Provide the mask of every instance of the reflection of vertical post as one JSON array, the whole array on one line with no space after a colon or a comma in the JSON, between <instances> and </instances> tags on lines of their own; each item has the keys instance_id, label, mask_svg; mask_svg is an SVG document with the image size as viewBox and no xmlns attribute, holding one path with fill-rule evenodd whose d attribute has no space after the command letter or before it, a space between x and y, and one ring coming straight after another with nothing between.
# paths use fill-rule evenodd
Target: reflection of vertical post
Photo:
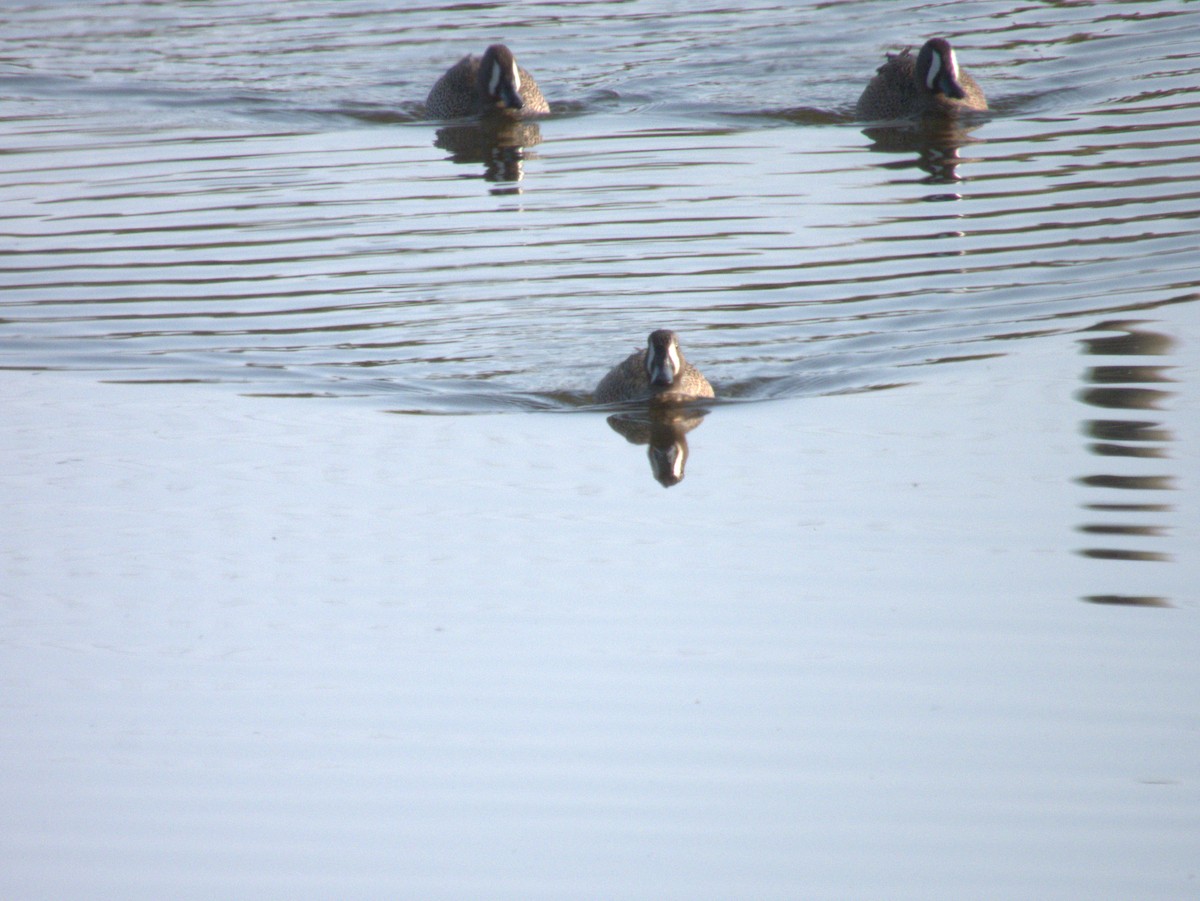
<instances>
[{"instance_id":1,"label":"reflection of vertical post","mask_svg":"<svg viewBox=\"0 0 1200 901\"><path fill-rule=\"evenodd\" d=\"M1095 326L1092 331L1114 333L1109 336L1088 338L1081 341L1086 353L1112 361L1099 361L1085 372L1081 401L1103 410L1105 418L1085 420L1084 429L1091 440L1089 450L1106 461L1111 472L1081 477L1080 483L1094 489L1095 501L1083 505L1090 519L1078 528L1099 544L1079 551L1088 558L1113 561L1166 562L1172 557L1154 546L1168 531L1160 520L1174 509L1163 492L1174 490L1173 477L1160 471L1173 435L1161 423L1135 414L1158 411L1173 392L1164 387L1171 382L1167 367L1130 358L1164 356L1172 350L1173 340L1167 335L1140 328L1137 321L1106 321ZM1084 599L1092 602L1158 606L1168 605L1163 597L1097 593Z\"/></svg>"}]
</instances>

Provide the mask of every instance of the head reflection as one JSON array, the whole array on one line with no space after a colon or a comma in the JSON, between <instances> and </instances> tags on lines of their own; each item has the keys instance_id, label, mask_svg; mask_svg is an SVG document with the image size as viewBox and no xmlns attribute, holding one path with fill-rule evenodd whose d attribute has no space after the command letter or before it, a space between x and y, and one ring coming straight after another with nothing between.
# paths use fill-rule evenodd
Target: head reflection
<instances>
[{"instance_id":1,"label":"head reflection","mask_svg":"<svg viewBox=\"0 0 1200 901\"><path fill-rule=\"evenodd\" d=\"M653 476L664 487L672 487L683 480L689 453L686 434L700 424L707 411L676 406L654 404L642 410L613 414L606 419L610 427L632 444L648 446L647 454Z\"/></svg>"}]
</instances>

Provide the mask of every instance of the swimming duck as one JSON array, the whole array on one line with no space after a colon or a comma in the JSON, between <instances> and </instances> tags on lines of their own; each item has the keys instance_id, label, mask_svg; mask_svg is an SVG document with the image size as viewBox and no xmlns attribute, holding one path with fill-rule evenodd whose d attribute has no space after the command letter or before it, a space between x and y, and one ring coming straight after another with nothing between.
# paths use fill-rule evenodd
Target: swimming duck
<instances>
[{"instance_id":1,"label":"swimming duck","mask_svg":"<svg viewBox=\"0 0 1200 901\"><path fill-rule=\"evenodd\" d=\"M960 69L950 43L943 38L933 38L926 42L914 59L909 48L898 54L890 54L857 101L856 114L859 119L874 120L909 118L930 114L952 116L964 111L982 111L988 108L986 99L978 84L964 69Z\"/></svg>"},{"instance_id":2,"label":"swimming duck","mask_svg":"<svg viewBox=\"0 0 1200 901\"><path fill-rule=\"evenodd\" d=\"M615 367L602 379L595 391L595 401L599 403L648 400L667 403L680 403L691 399L715 397L711 385L698 370L685 360L679 346L678 337L674 332L666 329L659 329L649 335L646 348L636 351Z\"/></svg>"},{"instance_id":3,"label":"swimming duck","mask_svg":"<svg viewBox=\"0 0 1200 901\"><path fill-rule=\"evenodd\" d=\"M550 108L533 77L518 65L512 52L504 44L496 44L488 47L482 56L465 56L440 77L431 90L426 101L427 111L431 117L449 119L499 112L512 116L547 114Z\"/></svg>"}]
</instances>

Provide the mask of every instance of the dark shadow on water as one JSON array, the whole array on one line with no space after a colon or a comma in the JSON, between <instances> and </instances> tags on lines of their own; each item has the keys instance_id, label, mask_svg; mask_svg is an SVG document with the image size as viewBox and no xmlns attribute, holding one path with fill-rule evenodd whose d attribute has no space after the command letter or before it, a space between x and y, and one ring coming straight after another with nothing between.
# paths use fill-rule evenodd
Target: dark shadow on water
<instances>
[{"instance_id":1,"label":"dark shadow on water","mask_svg":"<svg viewBox=\"0 0 1200 901\"><path fill-rule=\"evenodd\" d=\"M608 425L631 444L647 446L647 454L653 478L665 487L673 487L684 479L689 452L686 434L698 426L709 411L698 407L652 405L637 410L612 414L607 419Z\"/></svg>"},{"instance_id":2,"label":"dark shadow on water","mask_svg":"<svg viewBox=\"0 0 1200 901\"><path fill-rule=\"evenodd\" d=\"M1103 605L1169 608L1173 605L1166 599L1161 597L1149 596L1102 595L1090 595L1083 598L1086 602Z\"/></svg>"},{"instance_id":3,"label":"dark shadow on water","mask_svg":"<svg viewBox=\"0 0 1200 901\"><path fill-rule=\"evenodd\" d=\"M1105 471L1080 476L1076 482L1088 489L1091 500L1082 505L1089 518L1076 529L1094 542L1077 552L1088 559L1121 562L1172 562L1172 555L1161 549L1161 541L1171 532L1161 519L1175 510L1164 493L1175 490L1175 478L1164 470L1174 435L1163 423L1161 413L1172 397L1170 367L1153 361L1174 352L1173 338L1148 328L1140 320L1107 320L1088 330L1099 334L1080 340L1085 353L1098 359L1083 372L1084 387L1078 394L1080 401L1102 412L1100 416L1083 421L1089 451L1106 464ZM1083 597L1087 602L1144 606L1170 606L1169 600L1160 596L1101 593Z\"/></svg>"}]
</instances>

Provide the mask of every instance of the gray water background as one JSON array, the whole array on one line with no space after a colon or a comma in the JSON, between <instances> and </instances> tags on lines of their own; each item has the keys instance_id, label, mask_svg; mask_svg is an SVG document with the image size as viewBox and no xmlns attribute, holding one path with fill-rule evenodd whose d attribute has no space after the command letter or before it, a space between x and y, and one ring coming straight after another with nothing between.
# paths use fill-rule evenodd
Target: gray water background
<instances>
[{"instance_id":1,"label":"gray water background","mask_svg":"<svg viewBox=\"0 0 1200 901\"><path fill-rule=\"evenodd\" d=\"M1200 817L1197 665L1198 505L1200 10L1185 2L1070 4L767 4L707 8L648 1L501 5L29 3L0 6L0 319L3 757L0 892L6 897L1184 897L1196 891ZM589 396L602 373L660 325L674 328L719 395L685 433L686 477L668 489L655 480L642 431L611 425ZM852 120L853 101L886 52L944 33L990 97L993 113L948 130L876 129ZM537 77L556 114L513 137L425 119L420 104L436 76L460 56L502 38Z\"/></svg>"}]
</instances>

